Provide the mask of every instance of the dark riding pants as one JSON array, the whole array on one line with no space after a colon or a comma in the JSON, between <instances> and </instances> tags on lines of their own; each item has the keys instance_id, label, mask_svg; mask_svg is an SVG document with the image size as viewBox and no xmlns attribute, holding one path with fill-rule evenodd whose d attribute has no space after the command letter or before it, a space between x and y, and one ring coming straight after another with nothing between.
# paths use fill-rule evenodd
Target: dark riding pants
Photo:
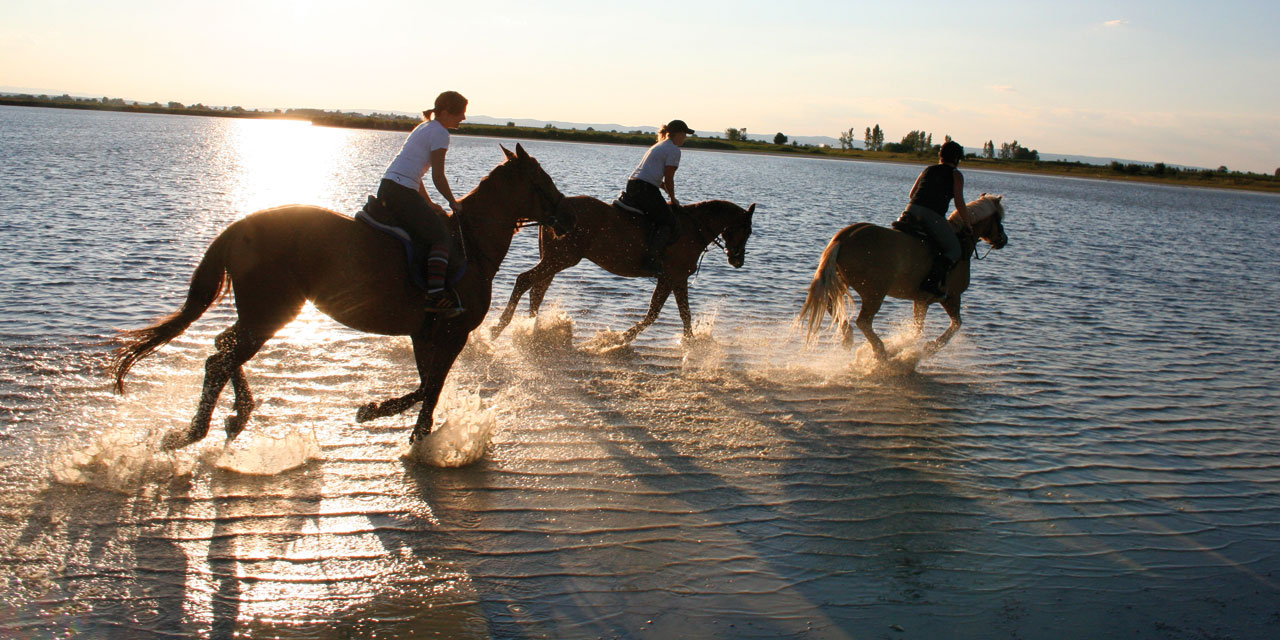
<instances>
[{"instance_id":1,"label":"dark riding pants","mask_svg":"<svg viewBox=\"0 0 1280 640\"><path fill-rule=\"evenodd\" d=\"M443 245L447 252L450 235L444 220L421 193L390 180L382 179L376 199L394 215L396 225L408 231L417 244L427 247L434 245Z\"/></svg>"},{"instance_id":2,"label":"dark riding pants","mask_svg":"<svg viewBox=\"0 0 1280 640\"><path fill-rule=\"evenodd\" d=\"M958 262L962 256L961 246L955 233L944 216L919 205L909 205L902 215L918 223L929 235L937 251L952 264Z\"/></svg>"},{"instance_id":3,"label":"dark riding pants","mask_svg":"<svg viewBox=\"0 0 1280 640\"><path fill-rule=\"evenodd\" d=\"M648 182L637 179L632 179L627 182L625 191L626 199L642 209L651 219L656 226L670 229L674 228L676 221L673 213L669 205L663 197L659 188Z\"/></svg>"}]
</instances>

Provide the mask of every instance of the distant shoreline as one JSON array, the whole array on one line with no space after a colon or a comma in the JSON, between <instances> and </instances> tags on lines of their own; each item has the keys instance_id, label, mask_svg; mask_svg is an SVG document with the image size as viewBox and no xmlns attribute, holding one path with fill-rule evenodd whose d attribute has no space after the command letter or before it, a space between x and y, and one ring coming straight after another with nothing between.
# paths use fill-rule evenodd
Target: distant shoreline
<instances>
[{"instance_id":1,"label":"distant shoreline","mask_svg":"<svg viewBox=\"0 0 1280 640\"><path fill-rule=\"evenodd\" d=\"M970 169L1190 187L1242 190L1280 194L1280 177L1264 174L1169 168L1164 165L1127 164L1095 165L1079 162L990 159L969 155L963 165ZM45 96L0 96L0 105L215 117L278 119L308 121L314 126L399 131L409 131L421 121L417 118L388 114L368 115L308 109L262 111L177 104L138 104L116 99L82 99L63 96L52 98ZM714 137L690 137L684 148L793 157L804 157L909 164L931 164L937 160L932 153L907 153L779 144L755 141L726 140ZM654 134L637 131L623 132L555 128L550 125L542 128L465 123L454 133L465 135L639 146L648 146L656 140Z\"/></svg>"}]
</instances>

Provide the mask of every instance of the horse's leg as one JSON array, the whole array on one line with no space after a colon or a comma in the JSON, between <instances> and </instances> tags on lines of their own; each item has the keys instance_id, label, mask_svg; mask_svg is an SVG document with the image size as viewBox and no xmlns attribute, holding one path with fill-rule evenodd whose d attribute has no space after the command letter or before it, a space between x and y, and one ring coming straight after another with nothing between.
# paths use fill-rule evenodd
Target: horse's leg
<instances>
[{"instance_id":1,"label":"horse's leg","mask_svg":"<svg viewBox=\"0 0 1280 640\"><path fill-rule=\"evenodd\" d=\"M853 324L846 318L839 325L839 329L841 337L841 346L847 350L852 348L854 339L853 328ZM829 302L828 307L828 313L831 317L836 318L835 305Z\"/></svg>"},{"instance_id":2,"label":"horse's leg","mask_svg":"<svg viewBox=\"0 0 1280 640\"><path fill-rule=\"evenodd\" d=\"M688 283L686 278L672 284L672 290L675 295L678 309L683 325L684 335L685 339L689 340L693 338L692 322L691 313L688 300Z\"/></svg>"},{"instance_id":3,"label":"horse's leg","mask_svg":"<svg viewBox=\"0 0 1280 640\"><path fill-rule=\"evenodd\" d=\"M926 316L931 302L917 300L913 300L913 307L914 325L915 333L917 338L923 334Z\"/></svg>"},{"instance_id":4,"label":"horse's leg","mask_svg":"<svg viewBox=\"0 0 1280 640\"><path fill-rule=\"evenodd\" d=\"M947 297L941 304L941 305L947 313L951 321L949 326L945 332L934 341L925 346L925 354L929 356L934 354L947 344L961 327L961 317L960 313L961 295L954 294Z\"/></svg>"},{"instance_id":5,"label":"horse's leg","mask_svg":"<svg viewBox=\"0 0 1280 640\"><path fill-rule=\"evenodd\" d=\"M235 413L226 418L224 425L228 441L236 438L243 429L256 406L248 385L242 366L235 368L230 379L235 396L235 400L233 406Z\"/></svg>"},{"instance_id":6,"label":"horse's leg","mask_svg":"<svg viewBox=\"0 0 1280 640\"><path fill-rule=\"evenodd\" d=\"M657 318L661 309L671 292L671 285L667 282L665 278L659 278L652 297L650 307L646 317L634 326L626 331L623 336L624 341L629 342L634 339L637 335L653 323Z\"/></svg>"},{"instance_id":7,"label":"horse's leg","mask_svg":"<svg viewBox=\"0 0 1280 640\"><path fill-rule=\"evenodd\" d=\"M491 329L491 338L497 338L512 320L520 299L532 286L533 290L530 294L530 316L536 316L537 310L541 303L543 296L551 281L557 273L577 262L576 260L566 264L566 260L547 255L534 267L518 276L510 298L506 307L496 323Z\"/></svg>"},{"instance_id":8,"label":"horse's leg","mask_svg":"<svg viewBox=\"0 0 1280 640\"><path fill-rule=\"evenodd\" d=\"M451 331L447 330L436 335L418 334L413 337L414 351L421 382L417 392L423 403L410 439L411 444L429 435L433 427L434 411L438 403L441 390L455 360L467 342L468 333L464 331Z\"/></svg>"},{"instance_id":9,"label":"horse's leg","mask_svg":"<svg viewBox=\"0 0 1280 640\"><path fill-rule=\"evenodd\" d=\"M239 379L233 385L237 392L236 417L228 419L228 439L233 438L242 430L252 408L252 400L248 393L248 387L241 368L261 347L270 336L261 337L246 329L240 321L214 339L216 352L205 361L206 374L198 407L190 425L184 432L167 434L162 443L162 447L167 450L181 448L204 438L208 432L211 418L219 396L228 381L234 377ZM249 403L246 410L244 402ZM243 420L239 417L243 411ZM241 388L244 392L242 401Z\"/></svg>"},{"instance_id":10,"label":"horse's leg","mask_svg":"<svg viewBox=\"0 0 1280 640\"><path fill-rule=\"evenodd\" d=\"M535 317L538 315L546 294L553 280L555 274L535 283L530 290L529 295L529 317Z\"/></svg>"},{"instance_id":11,"label":"horse's leg","mask_svg":"<svg viewBox=\"0 0 1280 640\"><path fill-rule=\"evenodd\" d=\"M873 330L872 325L874 317L883 302L883 296L876 297L863 297L861 307L855 323L871 345L878 360L883 361L887 360L887 354L883 343Z\"/></svg>"}]
</instances>

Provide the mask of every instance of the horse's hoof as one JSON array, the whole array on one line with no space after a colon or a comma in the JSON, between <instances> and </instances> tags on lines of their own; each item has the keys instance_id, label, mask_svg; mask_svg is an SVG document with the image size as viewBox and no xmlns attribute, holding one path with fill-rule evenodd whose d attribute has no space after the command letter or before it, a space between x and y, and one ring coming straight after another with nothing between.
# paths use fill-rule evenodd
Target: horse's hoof
<instances>
[{"instance_id":1,"label":"horse's hoof","mask_svg":"<svg viewBox=\"0 0 1280 640\"><path fill-rule=\"evenodd\" d=\"M375 418L376 417L375 412L378 405L374 402L370 402L358 408L357 412L356 421L358 423L366 422Z\"/></svg>"},{"instance_id":2,"label":"horse's hoof","mask_svg":"<svg viewBox=\"0 0 1280 640\"><path fill-rule=\"evenodd\" d=\"M168 433L161 441L161 449L164 451L173 451L185 447L193 442L189 436L184 432Z\"/></svg>"}]
</instances>

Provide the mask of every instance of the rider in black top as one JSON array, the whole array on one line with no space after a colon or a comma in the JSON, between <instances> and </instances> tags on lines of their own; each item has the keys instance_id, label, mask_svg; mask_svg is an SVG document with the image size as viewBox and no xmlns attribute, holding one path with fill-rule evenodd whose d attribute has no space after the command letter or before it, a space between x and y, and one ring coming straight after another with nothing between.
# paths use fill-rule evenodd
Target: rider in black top
<instances>
[{"instance_id":1,"label":"rider in black top","mask_svg":"<svg viewBox=\"0 0 1280 640\"><path fill-rule=\"evenodd\" d=\"M959 241L945 217L953 199L960 219L967 227L970 223L963 193L963 177L957 166L964 153L962 146L953 141L948 141L939 149L939 164L930 166L921 172L911 190L909 204L901 216L912 221L924 228L933 241L938 253L931 270L921 286L922 290L935 296L946 298L943 283L947 273L962 257Z\"/></svg>"}]
</instances>

